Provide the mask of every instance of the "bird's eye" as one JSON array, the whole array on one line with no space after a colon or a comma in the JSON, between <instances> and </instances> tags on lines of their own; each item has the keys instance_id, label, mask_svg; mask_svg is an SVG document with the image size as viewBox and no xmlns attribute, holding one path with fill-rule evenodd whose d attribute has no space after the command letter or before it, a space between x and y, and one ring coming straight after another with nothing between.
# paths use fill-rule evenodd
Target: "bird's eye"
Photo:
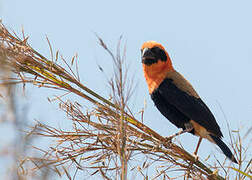
<instances>
[{"instance_id":1,"label":"bird's eye","mask_svg":"<svg viewBox=\"0 0 252 180\"><path fill-rule=\"evenodd\" d=\"M158 47L153 47L151 50L153 53L158 54L160 53L161 49Z\"/></svg>"},{"instance_id":2,"label":"bird's eye","mask_svg":"<svg viewBox=\"0 0 252 180\"><path fill-rule=\"evenodd\" d=\"M162 61L166 61L167 59L167 57L165 51L161 49L158 47L154 47L150 50L156 55L156 58L161 60Z\"/></svg>"}]
</instances>

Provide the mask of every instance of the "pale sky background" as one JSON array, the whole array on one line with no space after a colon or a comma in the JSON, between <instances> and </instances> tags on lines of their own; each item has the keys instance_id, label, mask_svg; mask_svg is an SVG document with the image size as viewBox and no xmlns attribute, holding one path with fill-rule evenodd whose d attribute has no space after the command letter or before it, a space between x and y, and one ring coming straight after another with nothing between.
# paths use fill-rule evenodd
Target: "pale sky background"
<instances>
[{"instance_id":1,"label":"pale sky background","mask_svg":"<svg viewBox=\"0 0 252 180\"><path fill-rule=\"evenodd\" d=\"M150 40L154 40L163 44L169 53L175 67L180 72L190 81L214 114L223 132L225 143L229 142L227 127L225 119L219 105L223 108L232 129L244 128L244 133L247 128L252 126L251 120L252 110L252 31L252 1L248 0L218 0L204 1L200 0L160 1L130 1L99 1L95 0L91 1L79 0L72 1L60 0L0 0L0 17L7 27L20 33L22 26L29 37L29 41L33 48L45 55L51 55L44 35L48 36L55 50L59 49L66 59L78 52L79 60L79 68L82 81L87 86L108 97L108 87L105 92L106 78L98 70L97 64L101 65L108 75L112 70L110 58L98 44L94 32L101 36L111 49L115 50L120 35L123 35L123 40L127 48L127 60L130 65L130 70L135 76L135 80L138 85L134 95L133 109L136 113L142 108L145 98L147 103L145 118L145 124L157 131L164 136L170 135L179 130L162 116L156 109L148 94L147 86L143 76L140 55L140 48L143 42ZM25 104L29 110L28 118L32 121L37 119L57 127L64 127L71 126L70 122L64 119L64 113L59 111L56 103L49 104L46 97L60 94L56 91L52 93L44 89L27 89ZM204 160L210 153L216 155L221 162L225 157L216 146L204 140L199 150L199 156ZM199 138L186 134L179 137L186 150L193 152ZM1 132L0 139L3 135L4 131Z\"/></svg>"}]
</instances>

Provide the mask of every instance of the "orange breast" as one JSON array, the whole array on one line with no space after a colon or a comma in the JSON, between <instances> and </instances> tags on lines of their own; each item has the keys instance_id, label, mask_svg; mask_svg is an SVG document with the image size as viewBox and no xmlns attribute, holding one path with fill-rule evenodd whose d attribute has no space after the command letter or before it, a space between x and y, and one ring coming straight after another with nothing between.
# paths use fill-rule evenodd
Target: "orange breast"
<instances>
[{"instance_id":1,"label":"orange breast","mask_svg":"<svg viewBox=\"0 0 252 180\"><path fill-rule=\"evenodd\" d=\"M167 64L167 63L162 61L158 61L158 62L149 66L143 64L144 76L145 76L149 91L150 94L158 87L165 78L168 71L172 71L173 69L172 67Z\"/></svg>"}]
</instances>

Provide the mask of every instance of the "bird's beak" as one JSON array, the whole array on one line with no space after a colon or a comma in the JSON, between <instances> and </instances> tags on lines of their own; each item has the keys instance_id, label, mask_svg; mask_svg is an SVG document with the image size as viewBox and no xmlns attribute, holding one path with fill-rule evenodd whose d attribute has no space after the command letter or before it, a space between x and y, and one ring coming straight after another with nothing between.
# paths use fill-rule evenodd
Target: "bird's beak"
<instances>
[{"instance_id":1,"label":"bird's beak","mask_svg":"<svg viewBox=\"0 0 252 180\"><path fill-rule=\"evenodd\" d=\"M141 53L142 57L143 57L145 53L150 49L148 48L144 48L142 51L142 55Z\"/></svg>"},{"instance_id":2,"label":"bird's beak","mask_svg":"<svg viewBox=\"0 0 252 180\"><path fill-rule=\"evenodd\" d=\"M146 61L154 60L155 58L155 56L153 52L148 48L144 48L142 51L142 58L141 56L142 60L142 63L146 63Z\"/></svg>"}]
</instances>

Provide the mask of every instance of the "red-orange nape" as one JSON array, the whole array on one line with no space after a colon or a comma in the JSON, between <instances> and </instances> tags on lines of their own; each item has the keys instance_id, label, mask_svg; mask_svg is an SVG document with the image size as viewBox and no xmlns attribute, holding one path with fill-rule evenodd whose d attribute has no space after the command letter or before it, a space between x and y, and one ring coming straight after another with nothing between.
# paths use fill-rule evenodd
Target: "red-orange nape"
<instances>
[{"instance_id":1,"label":"red-orange nape","mask_svg":"<svg viewBox=\"0 0 252 180\"><path fill-rule=\"evenodd\" d=\"M236 163L237 162L234 156L226 144L221 139L223 136L219 126L210 110L202 100L193 87L184 77L173 68L171 60L168 54L162 45L154 41L148 41L143 44L141 49L143 69L144 73L151 97L159 111L170 121L171 121L176 127L184 129L175 135L181 134L185 132L189 132L200 137L198 144L194 153L197 154L198 148L203 137L218 145L226 156Z\"/></svg>"}]
</instances>

